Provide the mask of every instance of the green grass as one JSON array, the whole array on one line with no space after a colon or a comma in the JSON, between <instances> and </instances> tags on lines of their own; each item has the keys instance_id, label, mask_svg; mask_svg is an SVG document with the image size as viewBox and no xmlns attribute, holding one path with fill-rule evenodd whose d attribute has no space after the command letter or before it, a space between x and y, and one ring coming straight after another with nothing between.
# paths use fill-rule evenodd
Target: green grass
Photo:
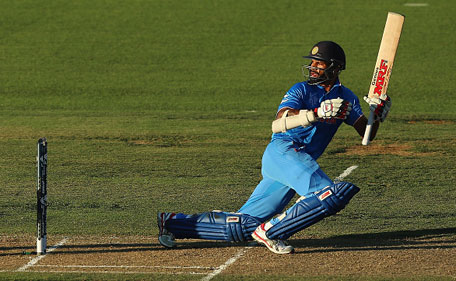
<instances>
[{"instance_id":1,"label":"green grass","mask_svg":"<svg viewBox=\"0 0 456 281\"><path fill-rule=\"evenodd\" d=\"M334 40L343 46L347 55L347 68L341 76L343 83L361 97L367 92L387 11L395 11L407 15L389 90L393 103L390 116L380 129L376 143L406 145L409 155L345 155L346 150L360 143L355 131L344 126L319 161L324 171L333 178L352 165L360 166L346 179L361 187L362 191L343 212L308 229L306 234L324 237L336 235L447 228L456 227L455 207L456 127L456 108L453 66L456 37L453 31L456 4L450 1L431 0L428 7L407 7L396 1L153 1L43 1L0 1L0 187L0 235L35 232L35 156L37 139L46 135L49 142L49 193L48 230L49 234L156 235L155 213L160 210L192 213L216 209L234 211L242 205L260 179L261 155L270 138L270 124L282 95L295 83L302 80L300 69L304 61L300 59L318 40Z\"/></svg>"}]
</instances>

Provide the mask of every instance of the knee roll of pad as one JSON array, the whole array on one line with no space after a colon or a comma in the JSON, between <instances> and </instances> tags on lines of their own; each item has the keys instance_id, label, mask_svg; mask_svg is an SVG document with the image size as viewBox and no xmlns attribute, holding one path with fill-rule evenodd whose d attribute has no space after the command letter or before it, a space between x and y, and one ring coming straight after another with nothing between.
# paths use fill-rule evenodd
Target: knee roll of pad
<instances>
[{"instance_id":1,"label":"knee roll of pad","mask_svg":"<svg viewBox=\"0 0 456 281\"><path fill-rule=\"evenodd\" d=\"M348 204L350 199L358 192L359 192L359 188L352 184L347 182L340 182L324 189L320 191L315 194L321 202L325 207L329 215L332 215L340 211Z\"/></svg>"},{"instance_id":2,"label":"knee roll of pad","mask_svg":"<svg viewBox=\"0 0 456 281\"><path fill-rule=\"evenodd\" d=\"M309 197L299 201L288 210L286 215L276 224L269 229L266 233L270 239L278 239L285 240L295 233L323 219L328 216L333 215L340 211L348 204L350 200L359 190L359 188L352 184L347 182L340 182L315 193L314 196Z\"/></svg>"},{"instance_id":3,"label":"knee roll of pad","mask_svg":"<svg viewBox=\"0 0 456 281\"><path fill-rule=\"evenodd\" d=\"M222 212L213 211L199 214L179 219L171 219L166 221L166 229L170 232L177 238L191 238L228 241L237 242L242 241L251 240L251 234L261 222L255 218L245 214Z\"/></svg>"}]
</instances>

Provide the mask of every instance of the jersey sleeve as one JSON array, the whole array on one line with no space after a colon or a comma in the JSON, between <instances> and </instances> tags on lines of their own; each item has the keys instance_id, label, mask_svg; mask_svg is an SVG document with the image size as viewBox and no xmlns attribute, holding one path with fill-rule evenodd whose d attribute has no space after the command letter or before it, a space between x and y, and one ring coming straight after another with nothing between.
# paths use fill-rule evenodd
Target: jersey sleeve
<instances>
[{"instance_id":1,"label":"jersey sleeve","mask_svg":"<svg viewBox=\"0 0 456 281\"><path fill-rule=\"evenodd\" d=\"M305 93L305 90L300 83L297 83L287 91L282 100L278 108L277 112L281 110L283 108L287 107L295 109L301 109L304 107L303 102L303 97Z\"/></svg>"},{"instance_id":2,"label":"jersey sleeve","mask_svg":"<svg viewBox=\"0 0 456 281\"><path fill-rule=\"evenodd\" d=\"M350 125L353 126L356 121L363 115L363 113L359 100L359 98L351 92L350 91L350 95L351 97L347 99L352 103L352 109L345 122Z\"/></svg>"}]
</instances>

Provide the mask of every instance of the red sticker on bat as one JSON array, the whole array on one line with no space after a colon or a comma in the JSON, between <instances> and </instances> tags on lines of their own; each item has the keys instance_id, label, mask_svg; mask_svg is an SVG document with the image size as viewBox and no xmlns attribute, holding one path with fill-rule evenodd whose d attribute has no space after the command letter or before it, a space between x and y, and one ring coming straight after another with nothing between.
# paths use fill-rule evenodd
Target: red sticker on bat
<instances>
[{"instance_id":1,"label":"red sticker on bat","mask_svg":"<svg viewBox=\"0 0 456 281\"><path fill-rule=\"evenodd\" d=\"M385 76L388 68L387 61L382 59L381 63L380 64L378 75L376 81L376 86L374 90L374 93L379 94L377 95L381 96L385 80Z\"/></svg>"}]
</instances>

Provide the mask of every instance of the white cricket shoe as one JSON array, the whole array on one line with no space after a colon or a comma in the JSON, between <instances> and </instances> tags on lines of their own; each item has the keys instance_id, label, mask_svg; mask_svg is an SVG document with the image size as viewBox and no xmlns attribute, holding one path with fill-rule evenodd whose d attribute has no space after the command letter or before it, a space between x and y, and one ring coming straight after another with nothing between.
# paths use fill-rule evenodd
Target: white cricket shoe
<instances>
[{"instance_id":1,"label":"white cricket shoe","mask_svg":"<svg viewBox=\"0 0 456 281\"><path fill-rule=\"evenodd\" d=\"M271 251L278 254L287 254L292 253L294 252L294 248L286 242L282 240L272 240L267 237L266 232L265 225L264 223L259 226L256 229L252 234L253 239L262 244L263 244Z\"/></svg>"},{"instance_id":2,"label":"white cricket shoe","mask_svg":"<svg viewBox=\"0 0 456 281\"><path fill-rule=\"evenodd\" d=\"M166 230L165 225L166 221L171 217L175 215L174 213L167 213L161 212L163 213L158 213L157 218L157 222L159 230L159 234L158 239L161 245L167 248L172 248L176 247L176 243L174 235Z\"/></svg>"}]
</instances>

